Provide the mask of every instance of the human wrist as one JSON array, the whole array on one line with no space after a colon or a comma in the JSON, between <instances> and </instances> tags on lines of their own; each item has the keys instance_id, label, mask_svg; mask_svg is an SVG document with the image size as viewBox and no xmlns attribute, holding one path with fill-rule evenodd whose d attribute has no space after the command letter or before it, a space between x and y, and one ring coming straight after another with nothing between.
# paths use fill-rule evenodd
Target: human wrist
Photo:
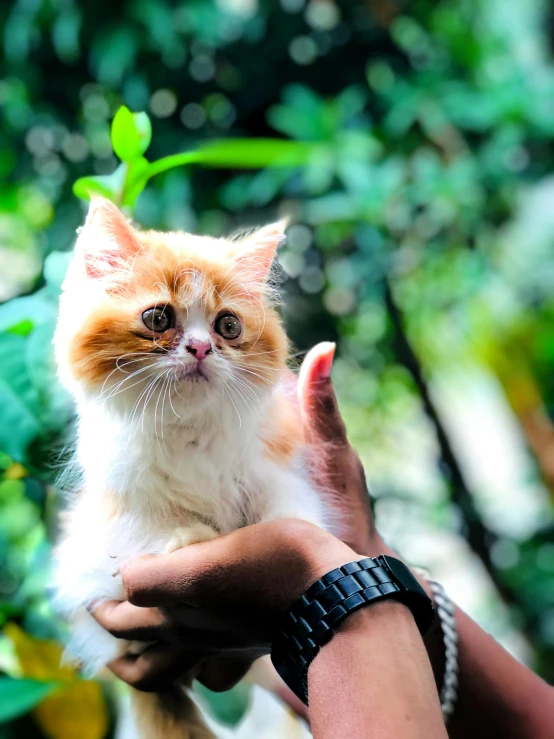
<instances>
[{"instance_id":1,"label":"human wrist","mask_svg":"<svg viewBox=\"0 0 554 739\"><path fill-rule=\"evenodd\" d=\"M296 522L288 533L295 540L293 546L297 547L301 563L301 567L297 569L294 586L295 592L294 600L304 593L311 585L328 572L347 563L363 557L349 546L333 535L317 526L303 522Z\"/></svg>"},{"instance_id":2,"label":"human wrist","mask_svg":"<svg viewBox=\"0 0 554 739\"><path fill-rule=\"evenodd\" d=\"M311 663L308 673L309 678L319 670L324 670L326 663L332 664L339 654L344 653L345 649L352 649L357 648L359 640L363 641L384 638L389 638L397 634L399 629L405 634L411 632L411 636L420 635L410 609L403 603L394 599L380 601L353 613L349 617L336 627L333 638L321 648Z\"/></svg>"},{"instance_id":3,"label":"human wrist","mask_svg":"<svg viewBox=\"0 0 554 739\"><path fill-rule=\"evenodd\" d=\"M284 616L273 639L271 657L277 670L283 679L302 701L307 703L306 678L308 667L321 648L333 638L339 626L355 612L367 606L373 606L384 599L397 599L406 604L412 614L417 633L425 633L432 622L434 614L431 602L408 569L402 562L395 558L384 555L373 557L362 557L336 566L314 581L310 586L292 605ZM317 567L321 567L320 559Z\"/></svg>"},{"instance_id":4,"label":"human wrist","mask_svg":"<svg viewBox=\"0 0 554 739\"><path fill-rule=\"evenodd\" d=\"M436 618L428 632L424 635L423 640L432 668L438 692L440 690L444 680L445 668L445 652L442 628L440 618ZM378 532L374 531L368 538L367 548L369 551L369 556L374 556L377 552L398 558L404 561L395 550L388 546ZM428 579L416 568L410 567L408 563L404 562L409 568L413 575L436 607L435 597Z\"/></svg>"},{"instance_id":5,"label":"human wrist","mask_svg":"<svg viewBox=\"0 0 554 739\"><path fill-rule=\"evenodd\" d=\"M315 657L308 671L307 682L313 735L319 739L338 736L348 736L353 739L382 736L392 737L400 736L413 738L446 736L442 726L428 660L414 619L409 609L399 601L385 600L353 613L336 631L334 636Z\"/></svg>"},{"instance_id":6,"label":"human wrist","mask_svg":"<svg viewBox=\"0 0 554 739\"><path fill-rule=\"evenodd\" d=\"M443 634L439 619L435 619L434 623L424 637L423 641L431 664L437 687L440 690L444 676L445 658L443 639ZM384 554L403 560L396 551L387 544L375 527L370 527L363 539L363 547L362 551L364 555L373 557ZM418 571L410 566L410 570L421 586L434 603L434 596L428 580Z\"/></svg>"}]
</instances>

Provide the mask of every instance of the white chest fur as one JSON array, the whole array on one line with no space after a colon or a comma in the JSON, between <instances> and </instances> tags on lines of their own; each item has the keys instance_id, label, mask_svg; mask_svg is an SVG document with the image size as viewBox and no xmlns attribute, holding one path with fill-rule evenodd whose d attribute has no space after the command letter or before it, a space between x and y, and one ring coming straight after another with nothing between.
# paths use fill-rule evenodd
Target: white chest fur
<instances>
[{"instance_id":1,"label":"white chest fur","mask_svg":"<svg viewBox=\"0 0 554 739\"><path fill-rule=\"evenodd\" d=\"M91 619L84 616L84 607L99 599L124 597L117 570L123 561L138 554L162 552L175 530L200 519L222 533L253 523L280 518L301 518L325 527L324 508L305 471L301 453L286 465L276 463L265 454L263 436L267 429L267 407L260 403L255 415L242 414L239 420L219 409L217 415L208 413L188 423L165 423L162 429L151 417L134 427L99 406L81 408L78 445L78 460L84 473L83 488L69 508L64 534L56 550L54 582L59 610L83 625L75 629L72 651L93 668L105 662L107 653L98 650L99 633Z\"/></svg>"},{"instance_id":2,"label":"white chest fur","mask_svg":"<svg viewBox=\"0 0 554 739\"><path fill-rule=\"evenodd\" d=\"M236 416L233 412L221 407L215 412L210 408L187 422L170 418L162 426L158 419L148 416L138 424L132 424L93 406L81 415L78 454L80 464L85 472L85 488L112 493L126 510L131 510L149 526L181 525L180 516L192 513L205 519L222 533L259 520L267 508L267 465L271 463L264 455L263 440L265 403L253 413Z\"/></svg>"}]
</instances>

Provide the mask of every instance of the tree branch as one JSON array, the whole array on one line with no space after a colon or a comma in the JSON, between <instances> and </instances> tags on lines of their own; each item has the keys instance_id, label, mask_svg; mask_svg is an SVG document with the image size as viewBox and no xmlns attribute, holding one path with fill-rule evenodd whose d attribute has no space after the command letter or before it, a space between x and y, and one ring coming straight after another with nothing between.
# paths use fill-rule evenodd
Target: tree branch
<instances>
[{"instance_id":1,"label":"tree branch","mask_svg":"<svg viewBox=\"0 0 554 739\"><path fill-rule=\"evenodd\" d=\"M456 457L448 436L433 400L420 362L412 347L406 332L404 319L400 309L394 299L389 282L385 279L385 305L394 330L394 343L397 359L409 372L417 388L426 414L433 425L440 451L439 466L442 475L446 478L452 502L456 504L461 512L466 530L466 537L471 549L479 558L504 601L510 605L516 605L524 613L521 601L517 592L499 577L498 573L492 562L490 550L497 538L484 524L475 505L473 497L466 482L461 466Z\"/></svg>"}]
</instances>

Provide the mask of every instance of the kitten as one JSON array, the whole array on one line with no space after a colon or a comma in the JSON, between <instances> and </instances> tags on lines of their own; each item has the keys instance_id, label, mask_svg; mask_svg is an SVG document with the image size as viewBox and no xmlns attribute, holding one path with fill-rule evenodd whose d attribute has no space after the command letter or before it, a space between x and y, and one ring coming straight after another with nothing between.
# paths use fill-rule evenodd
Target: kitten
<instances>
[{"instance_id":1,"label":"kitten","mask_svg":"<svg viewBox=\"0 0 554 739\"><path fill-rule=\"evenodd\" d=\"M285 517L304 519L326 527L324 506L307 473L307 456L297 408L285 380L288 341L273 303L268 277L277 246L284 237L284 223L272 224L236 241L185 234L135 230L110 201L94 199L63 286L55 343L60 379L75 397L78 416L77 461L83 477L64 517L61 538L56 548L54 581L57 606L73 627L68 653L92 675L129 646L111 636L96 623L86 609L100 600L125 598L118 572L121 563L137 554L168 552L256 522ZM191 698L185 693L163 697L134 692L142 738L201 739L213 736L203 723Z\"/></svg>"}]
</instances>

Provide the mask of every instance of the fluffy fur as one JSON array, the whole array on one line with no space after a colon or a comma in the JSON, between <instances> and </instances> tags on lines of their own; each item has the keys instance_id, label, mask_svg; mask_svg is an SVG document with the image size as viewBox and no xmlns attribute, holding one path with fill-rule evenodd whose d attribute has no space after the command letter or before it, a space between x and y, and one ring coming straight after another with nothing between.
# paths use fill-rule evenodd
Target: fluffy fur
<instances>
[{"instance_id":1,"label":"fluffy fur","mask_svg":"<svg viewBox=\"0 0 554 739\"><path fill-rule=\"evenodd\" d=\"M82 473L78 492L74 493L64 518L61 539L56 549L54 583L58 608L74 625L68 653L93 674L121 651L121 643L97 626L86 608L102 599L124 597L118 572L121 563L136 554L168 551L253 523L283 517L301 518L325 526L323 507L306 471L306 455L297 409L285 382L288 342L273 303L268 277L276 248L284 235L284 223L268 226L235 241L175 233L142 232L133 228L111 202L94 200L80 235L64 286L55 343L60 378L75 398L78 415L77 461ZM142 736L189 737L209 736L184 698L179 709L169 710L167 700L136 696ZM159 335L148 330L141 319L144 310L171 305L177 323ZM214 331L214 321L224 311L238 316L244 329L239 339L227 341ZM185 349L191 335L210 343L211 352L201 363Z\"/></svg>"}]
</instances>

